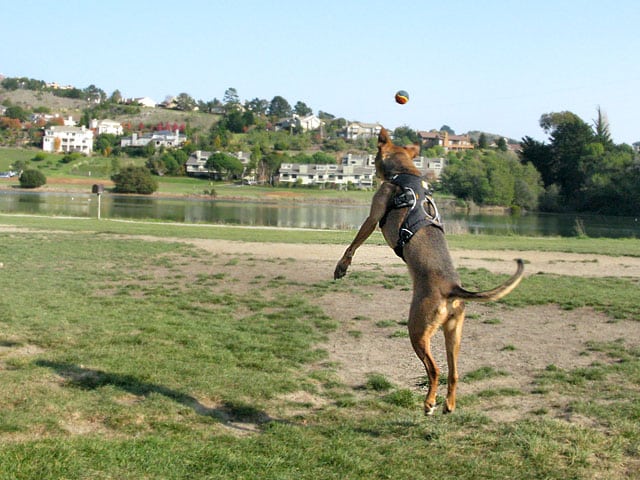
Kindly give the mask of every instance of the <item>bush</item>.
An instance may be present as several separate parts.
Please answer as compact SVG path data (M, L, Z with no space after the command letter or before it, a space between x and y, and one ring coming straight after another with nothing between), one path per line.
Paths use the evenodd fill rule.
M149 169L142 167L130 166L125 168L118 173L112 176L111 178L115 184L114 192L121 193L151 194L158 189L158 182L152 175Z
M80 153L76 152L72 152L65 154L60 161L60 163L67 164L79 159L83 157L84 156Z
M21 188L37 188L46 184L46 178L44 174L38 170L30 169L23 171L23 172L19 180Z

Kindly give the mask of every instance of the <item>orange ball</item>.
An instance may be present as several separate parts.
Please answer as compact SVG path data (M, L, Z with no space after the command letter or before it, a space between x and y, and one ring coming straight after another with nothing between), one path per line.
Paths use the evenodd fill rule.
M399 104L403 105L407 103L409 100L409 95L406 91L402 90L399 90L395 95L395 101Z

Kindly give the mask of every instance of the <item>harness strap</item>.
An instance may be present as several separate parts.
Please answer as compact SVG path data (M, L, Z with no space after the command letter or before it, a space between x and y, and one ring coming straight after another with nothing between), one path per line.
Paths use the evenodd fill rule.
M439 212L426 183L421 179L415 175L407 174L398 174L391 178L391 182L400 187L403 190L395 196L387 212L392 209L405 208L409 208L401 225L399 231L399 236L397 244L394 248L395 253L404 260L403 250L404 246L408 243L418 230L426 226L432 225L444 231ZM386 213L380 223L381 228L386 218Z

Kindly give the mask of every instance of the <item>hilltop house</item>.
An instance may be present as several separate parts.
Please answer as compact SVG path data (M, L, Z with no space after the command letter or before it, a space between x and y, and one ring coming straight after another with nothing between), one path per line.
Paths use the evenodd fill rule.
M288 130L292 128L299 128L304 131L308 131L317 130L323 123L317 116L313 114L305 116L301 116L295 114L290 118L284 119L280 121L276 124L276 130Z
M94 133L91 129L87 129L83 126L79 127L71 126L51 126L44 129L43 144L43 151L50 152L79 152L88 155L92 154Z
M445 151L460 151L469 150L474 148L469 135L450 135L447 131L437 132L432 131L430 132L419 131L418 134L421 140L422 144L425 148L430 148L435 146L439 146L443 147Z
M121 138L121 147L145 147L151 143L157 148L162 147L172 148L173 147L179 147L185 143L187 139L186 135L180 134L179 130L172 131L165 130L144 134L140 136L136 133L134 133L130 136Z
M118 122L112 120L104 119L102 120L92 119L90 124L90 128L96 132L96 135L107 134L112 134L120 137L123 133L123 129L122 125Z
M380 124L376 123L376 124L357 122L350 122L343 130L338 132L338 136L342 137L348 140L350 140L377 138L382 128Z
M148 97L139 97L133 99L133 102L138 104L144 107L153 108L157 106L156 102L152 99Z

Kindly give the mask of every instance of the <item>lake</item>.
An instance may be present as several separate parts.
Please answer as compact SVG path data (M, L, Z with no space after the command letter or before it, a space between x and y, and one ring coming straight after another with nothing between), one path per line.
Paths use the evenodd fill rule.
M271 204L240 201L224 201L201 198L172 198L103 194L101 198L101 218L120 219L153 219L174 222L321 229L357 229L368 214L369 207L362 205L332 204ZM577 231L581 230L590 237L609 237L613 238L640 237L640 222L638 218L594 215L529 213L516 216L496 214L467 214L441 207L446 232L458 233L512 234L534 236L575 236ZM98 217L98 197L94 194L20 191L2 190L0 194L0 213L19 213L39 215L59 216Z

